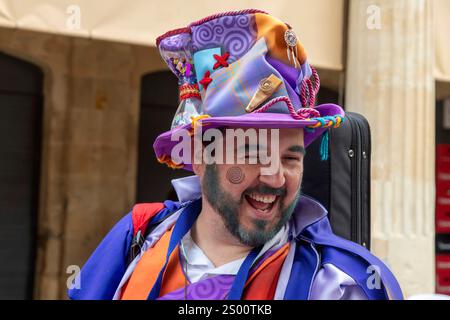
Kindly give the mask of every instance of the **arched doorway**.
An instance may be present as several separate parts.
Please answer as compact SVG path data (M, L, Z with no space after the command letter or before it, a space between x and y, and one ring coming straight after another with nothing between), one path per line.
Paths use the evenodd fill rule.
M158 135L170 129L172 119L178 106L178 86L176 77L170 71L163 71L145 75L141 81L141 104L139 132L137 192L136 202L159 202L168 199L176 200L176 197L171 186L171 180L177 178L183 177L191 174L187 171L181 169L175 170L167 167L156 160L152 145Z
M0 269L0 299L32 299L36 245L36 230L38 206L39 182L43 95L42 97L43 74L41 70L34 65L0 52L0 203Z

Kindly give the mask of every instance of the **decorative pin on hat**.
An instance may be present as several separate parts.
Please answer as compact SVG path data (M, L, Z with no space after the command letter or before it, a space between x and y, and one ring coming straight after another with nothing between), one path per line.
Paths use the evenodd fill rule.
M297 68L297 63L298 65L297 58L297 54L298 56L297 49L297 44L298 40L293 30L289 27L289 29L285 31L284 36L285 41L287 46L287 53L288 59L289 61L293 60L294 67Z

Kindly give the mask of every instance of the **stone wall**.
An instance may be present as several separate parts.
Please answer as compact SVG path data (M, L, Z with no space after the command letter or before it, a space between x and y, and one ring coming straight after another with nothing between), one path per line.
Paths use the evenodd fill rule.
M158 53L154 48L12 29L0 28L0 50L4 52L35 64L44 71L44 109L40 201L37 244L38 248L35 282L35 299L60 299L66 296L67 267L71 265L81 266L111 227L130 209L135 200L137 149L140 88L141 77L147 73L164 69Z
M435 175L434 169L435 153L435 96L433 30L432 0L380 0L375 4L369 0L350 0L346 92L346 110L360 112L366 116L371 126L372 136L372 158L371 209L372 251L389 265L398 279L406 296L434 292L434 225ZM379 10L379 27L371 27L367 8Z

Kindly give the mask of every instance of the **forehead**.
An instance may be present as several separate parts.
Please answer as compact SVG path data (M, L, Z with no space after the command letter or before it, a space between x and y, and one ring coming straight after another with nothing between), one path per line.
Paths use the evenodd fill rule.
M303 129L301 128L285 128L279 130L280 141L280 143L282 139L288 142L295 142L299 144L303 145L304 135Z
M294 128L272 129L248 128L226 127L228 128L222 128L221 131L225 132L226 129L231 129L235 133L239 130L245 134L247 138L252 135L257 138L258 145L262 141L267 141L269 144L272 140L272 134L278 134L278 139L277 143L281 146L285 146L288 147L293 144L303 146L304 144L304 130L301 128ZM275 139L275 135L273 138Z

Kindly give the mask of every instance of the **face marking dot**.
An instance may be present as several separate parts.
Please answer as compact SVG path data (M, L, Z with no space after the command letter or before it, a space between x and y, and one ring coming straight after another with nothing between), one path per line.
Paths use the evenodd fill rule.
M227 170L226 176L229 182L233 184L238 184L242 182L244 180L245 176L245 175L241 168L236 166L233 166Z

